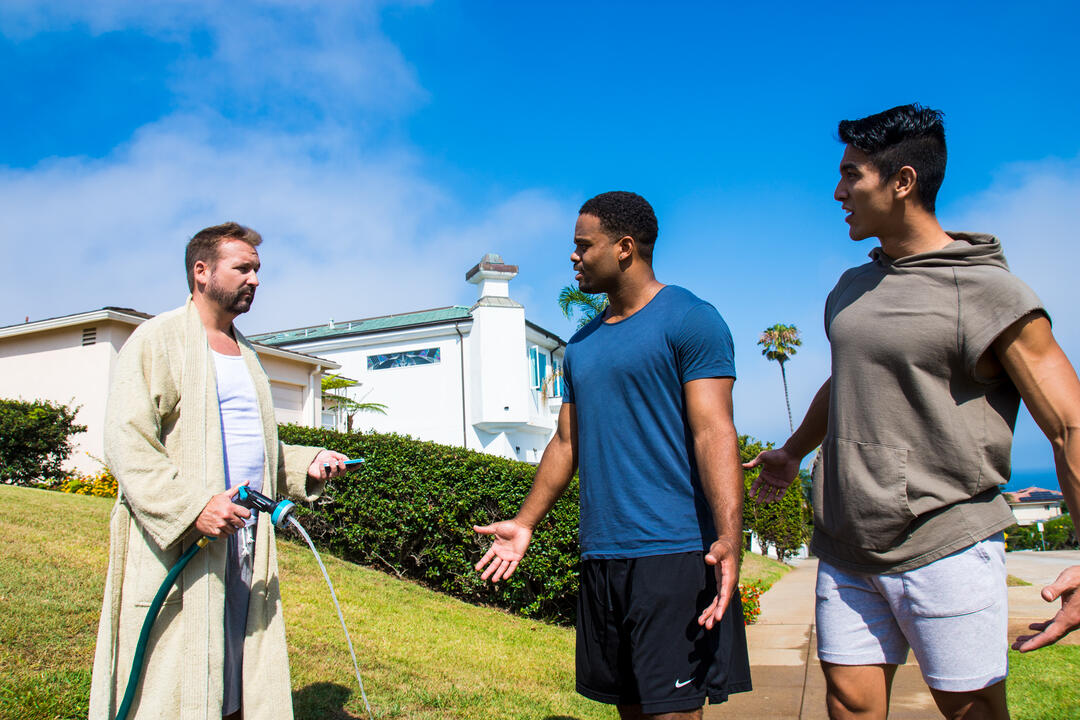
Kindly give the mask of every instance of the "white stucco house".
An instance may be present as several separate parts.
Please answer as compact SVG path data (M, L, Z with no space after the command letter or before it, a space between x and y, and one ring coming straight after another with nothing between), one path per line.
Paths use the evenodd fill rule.
M504 263L499 255L490 254L466 273L465 280L478 286L478 299L471 307L455 306L277 331L251 336L262 344L330 359L340 366L340 374L360 384L348 391L352 399L385 404L387 414L363 413L354 418L354 429L407 434L414 437L536 463L555 430L562 395L561 370L565 342L556 335L526 320L524 308L510 297L509 285L519 268ZM344 429L341 413L325 413L324 426Z
M66 466L83 474L95 472L101 468L96 458L102 458L105 406L111 372L119 350L137 326L153 316L127 308L107 307L102 309L0 328L0 397L29 401L38 399L78 406L77 422L87 426L87 431L74 437L74 450ZM285 349L254 344L270 380L277 421L319 426L322 418L321 379L324 372L338 371L338 363Z
M1062 515L1061 504L1063 500L1063 494L1057 491L1035 487L1029 487L1018 491L1004 493L1006 498L1012 510L1018 524L1023 526L1047 521Z

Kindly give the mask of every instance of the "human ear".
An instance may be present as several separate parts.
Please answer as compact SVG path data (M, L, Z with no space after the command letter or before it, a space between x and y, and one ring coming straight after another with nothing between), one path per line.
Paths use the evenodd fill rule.
M913 167L904 165L893 177L893 184L894 192L897 198L905 198L913 194L915 191L917 180L917 173Z
M618 260L625 260L631 257L635 243L634 239L630 236L624 236L617 241L618 249Z
M211 268L209 263L198 259L194 264L192 270L193 277L195 281L196 287L207 284L211 273Z

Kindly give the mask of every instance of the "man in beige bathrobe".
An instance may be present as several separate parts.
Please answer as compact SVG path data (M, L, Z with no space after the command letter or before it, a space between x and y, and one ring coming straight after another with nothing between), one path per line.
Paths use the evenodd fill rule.
M253 522L248 510L231 502L237 484L262 484L262 493L311 500L320 494L326 479L343 474L345 455L322 449L279 443L269 382L250 343L233 327L233 319L250 308L257 284L259 234L234 222L202 230L188 244L186 260L191 297L185 306L150 319L138 328L119 353L106 410L105 459L119 482L120 494L111 516L110 561L96 648L89 713L91 720L112 720L124 694L139 633L152 597L179 556L200 537L220 538L196 554L166 599L148 642L142 676L129 719L216 720L220 717L262 719L292 718L291 687L279 590L273 525L263 513ZM247 631L240 625L239 655L233 650L232 692L226 691L226 580L230 581L229 598L235 598L235 582L243 574ZM233 369L234 385L246 388L248 419L240 434L226 409L222 367ZM234 456L247 455L246 473L237 472ZM243 608L233 599L229 617L244 617ZM249 548L242 561L236 547Z

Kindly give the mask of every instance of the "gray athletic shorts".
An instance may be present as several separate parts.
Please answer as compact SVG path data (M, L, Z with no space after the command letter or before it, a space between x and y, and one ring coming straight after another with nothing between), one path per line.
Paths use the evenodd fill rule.
M974 691L994 684L1007 677L1007 593L1003 534L999 534L922 567L910 571L891 574L863 574L843 570L819 560L816 611L819 659L840 665L903 664L911 647L927 684L933 689L951 692Z

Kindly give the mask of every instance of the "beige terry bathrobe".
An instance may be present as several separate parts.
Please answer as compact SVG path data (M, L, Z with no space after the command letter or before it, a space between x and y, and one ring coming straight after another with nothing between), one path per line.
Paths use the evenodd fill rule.
M192 524L213 495L226 490L221 425L214 368L204 327L190 298L185 306L149 320L139 327L120 351L108 399L105 432L105 459L119 481L120 494L111 516L110 559L94 663L89 720L112 720L124 694L137 641L149 604L169 570L187 548L200 537ZM220 720L223 688L225 539L220 538L196 553L167 597L150 637L141 682L128 720ZM279 589L273 526L262 512L257 523L255 556L243 664L245 718L273 720L292 718L290 679ZM281 445L278 438L269 382L251 345L237 331L236 338L254 382L265 435L264 495L315 499L324 484L305 475L319 448Z

